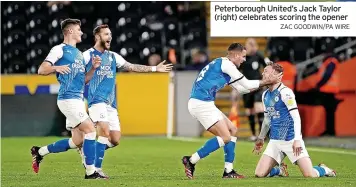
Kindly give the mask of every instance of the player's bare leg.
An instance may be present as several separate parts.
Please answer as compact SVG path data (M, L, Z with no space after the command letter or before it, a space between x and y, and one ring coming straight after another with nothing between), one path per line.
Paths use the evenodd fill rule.
M121 136L121 131L113 130L111 130L110 133L109 143L107 147L108 148L106 149L111 148L118 146L120 142Z
M33 158L32 163L32 167L34 172L37 173L39 172L40 164L45 156L49 154L50 153L58 153L67 151L69 149L74 149L82 145L83 141L84 134L78 129L80 128L74 128L70 131L72 131L72 137L68 139L68 138L60 140L52 144L47 145L42 147L34 146L31 149L31 153Z
M286 166L283 162L279 167L278 164L272 157L271 157L267 155L263 154L260 159L256 167L255 172L255 176L260 178L265 177L272 177L277 175L280 176L288 176L287 165Z
M227 143L231 141L231 138L229 130L224 119L221 119L214 124L208 129L207 130L216 136L212 138L207 141L204 146L191 156L185 156L182 158L182 162L185 168L185 171L186 175L189 179L193 179L195 169L195 165L200 159L204 158L221 147L222 147Z
M235 157L235 148L237 139L236 134L237 136L238 128L224 115L226 114L222 114L224 117L225 123L227 126L231 136L231 141L226 144L225 143L224 149L225 163L223 175L223 178L244 178L244 176L237 173L233 168L233 164Z
M331 177L336 177L336 172L333 170L329 168L324 164L320 164L317 166L315 166L313 167L311 159L308 157L305 157L298 159L297 163L304 177L324 177L322 176Z

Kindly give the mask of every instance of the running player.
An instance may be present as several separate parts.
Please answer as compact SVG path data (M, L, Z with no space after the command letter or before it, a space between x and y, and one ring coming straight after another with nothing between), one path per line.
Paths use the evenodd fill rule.
M149 66L133 64L128 62L116 52L110 51L110 46L112 38L112 34L108 26L109 25L99 25L94 29L93 34L95 37L95 45L90 49L83 53L86 65L86 69L88 70L92 69L92 63L90 57L94 55L100 56L102 60L101 66L97 68L89 84L88 97L89 114L91 118L96 125L98 130L98 139L96 145L96 155L95 166L97 171L103 176L107 177L102 170L102 162L104 157L104 153L107 148L111 148L118 145L121 137L119 117L118 116L116 100L116 86L115 82L116 78L116 68L122 68L127 71L138 72L168 72L172 70L172 64L164 64L165 60L156 66Z
M225 167L223 175L224 178L242 178L243 176L236 173L233 169L233 163L235 155L235 146L237 138L235 136L237 128L231 122L214 104L215 96L217 92L225 86L229 85L243 94L259 88L259 87L271 84L276 83L281 75L275 75L263 80L248 80L241 74L237 68L239 66L245 61L246 51L242 45L238 43L234 43L229 46L227 57L223 57L215 59L202 69L194 83L188 104L188 109L191 115L197 119L204 127L208 131L215 135L215 137L207 141L204 146L191 156L184 156L182 160L185 170L186 176L192 180L195 169L195 165L200 159L204 158L219 148L224 146L225 158Z
M294 92L280 81L270 86L263 94L262 97L265 116L263 122L262 129L256 143L253 151L258 154L261 152L267 132L270 128L270 140L264 152L257 165L255 172L256 177L270 177L278 175L287 176L286 167L282 165L282 166L273 167L280 164L286 155L292 163L298 165L304 177L320 177L324 176L331 177L335 177L337 173L323 164L313 167L312 163L302 138L301 129L301 122L294 94ZM283 67L275 63L265 67L263 74L263 78L279 73L283 73Z
M99 57L92 57L93 61L92 69L86 75L84 59L82 53L76 48L76 44L81 42L82 31L81 30L81 21L74 19L67 19L61 22L61 27L64 37L63 43L53 47L44 61L40 66L38 70L38 74L43 75L48 75L52 73L56 73L58 82L60 83L60 89L58 95L57 104L60 110L66 117L68 121L66 125L67 129L72 131L72 138L60 140L46 146L41 147L33 146L31 149L31 153L33 158L32 165L34 172L38 173L40 164L44 156L50 153L57 153L66 151L75 148L79 145L83 144L83 152L85 156L86 170L85 179L91 179L104 178L95 171L94 160L95 162L95 146L96 130L93 123L89 117L85 109L85 105L83 99L84 86L96 69L100 66L101 60Z

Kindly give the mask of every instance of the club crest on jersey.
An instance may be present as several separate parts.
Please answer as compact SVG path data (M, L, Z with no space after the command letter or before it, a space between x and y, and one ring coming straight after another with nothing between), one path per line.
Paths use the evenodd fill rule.
M277 96L274 98L275 102L278 102L279 101L279 97Z

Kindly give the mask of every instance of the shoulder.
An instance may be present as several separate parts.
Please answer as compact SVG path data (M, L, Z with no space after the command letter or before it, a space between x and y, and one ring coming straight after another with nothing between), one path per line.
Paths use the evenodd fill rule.
M109 55L114 57L116 61L117 60L123 60L124 58L116 52L112 51L108 51Z
M95 50L92 48L89 49L83 52L83 56L85 53L87 55L93 52Z
M281 99L290 98L295 98L295 94L294 94L293 90L286 86L282 85L279 89L281 97L283 98Z
M65 44L60 44L56 45L51 48L51 52L55 53L59 53L63 54L63 49L64 51Z
M224 57L219 57L221 58L216 58L218 59L214 60L221 63L221 69L226 70L232 68L236 68L236 66L232 63L234 62L231 62L228 58Z
M220 60L222 64L234 65L233 62L231 62L228 58L224 57L219 57L221 58L216 58Z
M94 51L94 49L92 48L89 49L83 52L83 56L86 63L88 63L90 60L91 55Z

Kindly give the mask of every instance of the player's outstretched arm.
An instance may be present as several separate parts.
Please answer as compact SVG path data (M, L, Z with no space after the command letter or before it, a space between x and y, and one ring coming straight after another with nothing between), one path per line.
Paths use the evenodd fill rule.
M92 60L91 58L92 64L92 65L89 71L86 73L85 78L85 84L87 84L92 78L94 74L96 69L99 67L100 67L101 63L101 59L97 54L96 56L92 55Z
M247 89L244 87L240 85L236 82L233 83L229 85L231 86L231 87L235 89L238 93L242 95L245 94L258 90L258 88L256 89Z
M122 67L123 68L128 71L135 72L170 72L172 70L173 66L172 64L163 64L167 61L162 61L161 63L156 66L150 66L134 64L127 62L124 63Z
M247 90L256 90L261 87L275 83L281 78L282 74L275 75L273 74L269 77L265 79L261 80L248 80L236 67L232 62L225 60L222 61L221 69L222 71L230 76L232 81L228 84L232 84L236 85L234 87L236 88L238 83L239 84Z

